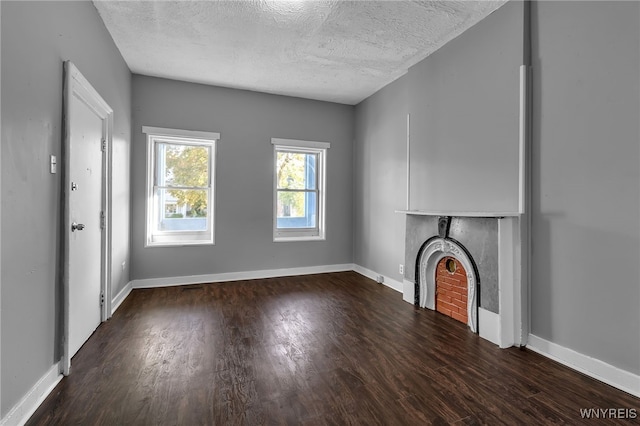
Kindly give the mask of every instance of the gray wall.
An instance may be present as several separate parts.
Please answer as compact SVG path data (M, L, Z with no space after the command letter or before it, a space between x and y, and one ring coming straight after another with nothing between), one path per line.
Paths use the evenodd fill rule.
M129 280L127 273L122 271L121 263L128 260L130 103L131 75L91 2L2 2L1 41L2 128L1 189L2 206L1 219L2 252L1 261L2 304L1 309L1 415L5 416L12 407L59 359L60 294L59 273L61 174L49 174L49 155L57 155L61 168L61 141L63 60L72 60L114 110L114 166L113 199L120 210L114 212L113 223L113 283L115 292Z
M135 75L133 79L132 220L132 279L184 276L348 263L352 263L352 184L351 177L354 129L353 107L343 105L215 87ZM141 129L143 125L191 130L221 132L221 138L217 148L215 246L162 247L144 248L146 141ZM331 142L327 155L326 241L273 243L273 155L271 137Z
M404 263L404 250L405 216L393 211L405 209L406 197L406 116L408 107L406 78L400 78L356 106L356 134L354 171L354 205L353 209L354 263L399 281L403 281L397 265Z
M540 2L533 3L533 80L534 92L532 174L532 238L531 333L635 374L640 372L640 157L639 101L640 5L636 2ZM428 144L446 133L428 116L421 119L421 111L440 114L449 112L456 122L442 116L443 122L457 135L467 131L471 136L484 117L499 128L493 133L517 143L517 74L508 73L498 94L504 102L495 103L496 81L490 80L495 90L485 93L485 78L460 83L475 108L463 107L464 114L447 99L449 92L437 93L438 82L445 77L448 81L467 70L439 69L440 64L463 64L466 60L481 64L485 73L497 60L511 62L514 46L489 43L490 34L522 32L522 2L509 3L410 70L408 74L356 106L356 125L354 235L354 262L372 270L401 279L396 266L404 260L403 227L392 209L405 208L405 113L412 113L412 142ZM475 158L465 177L471 184L494 169L506 151L498 146L482 154L473 144L486 141L481 134L467 139ZM452 164L443 151L434 153L439 164L425 164L441 172L431 180L445 176L441 164ZM513 189L507 181L502 189L508 194L506 207L513 205ZM453 140L451 154L460 155L460 140ZM441 200L446 195L432 192L419 195ZM452 156L454 168L470 159ZM431 171L418 169L413 176L424 173L425 179ZM487 99L487 107L477 100ZM522 35L514 35L520 44Z
M531 330L533 334L635 373L640 373L640 198L640 131L638 122L640 115L640 5L636 2L536 2L533 11L534 120L533 125L533 243L531 299Z
M411 115L411 209L422 210L474 211L485 212L518 212L519 120L519 71L523 55L523 1L514 1L505 5L433 54L410 69L406 77L409 87L409 111Z

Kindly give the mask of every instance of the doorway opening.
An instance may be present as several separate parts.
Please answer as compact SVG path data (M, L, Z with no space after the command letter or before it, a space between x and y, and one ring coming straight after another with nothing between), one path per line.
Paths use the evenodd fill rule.
M70 374L71 359L98 326L110 316L111 309L110 280L110 192L110 152L113 123L113 111L75 66L68 61L64 63L64 102L63 179L63 289L63 335L62 374Z

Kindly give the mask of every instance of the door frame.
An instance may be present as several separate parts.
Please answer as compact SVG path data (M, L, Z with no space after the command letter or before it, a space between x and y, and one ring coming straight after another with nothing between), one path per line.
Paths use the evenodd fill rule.
M63 275L62 279L63 299L62 366L62 372L65 376L70 374L71 359L69 338L70 334L70 251L71 224L70 215L70 194L71 182L69 170L70 160L71 136L70 132L71 126L69 110L70 104L74 98L88 106L102 120L103 126L102 132L103 136L102 181L102 211L104 215L104 226L101 233L101 294L103 298L100 315L101 322L106 321L111 315L111 201L111 155L113 124L113 110L104 100L72 62L64 61L63 113L63 150L62 179L64 187L62 191L64 216L62 233L63 237Z

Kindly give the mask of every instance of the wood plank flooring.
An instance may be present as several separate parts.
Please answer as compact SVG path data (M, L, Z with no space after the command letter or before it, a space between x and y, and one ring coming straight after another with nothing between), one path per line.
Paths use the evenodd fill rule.
M415 308L402 300L401 294L352 272L293 277L151 289L135 289L109 321L101 325L72 360L72 374L63 379L26 424L31 425L411 425L434 424L640 424L640 419L582 420L579 409L600 408L640 409L639 399L580 374L532 352L515 348L503 350L471 333L465 325L436 312Z

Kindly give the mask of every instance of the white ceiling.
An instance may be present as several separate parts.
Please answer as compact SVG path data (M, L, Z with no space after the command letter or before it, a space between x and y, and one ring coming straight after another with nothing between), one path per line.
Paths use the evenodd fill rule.
M299 0L173 1L130 1L94 0L94 4L128 65L133 73L207 84L355 105L405 73L408 68L426 57L501 6L505 1L375 1L371 0L349 1L338 0L310 1Z

